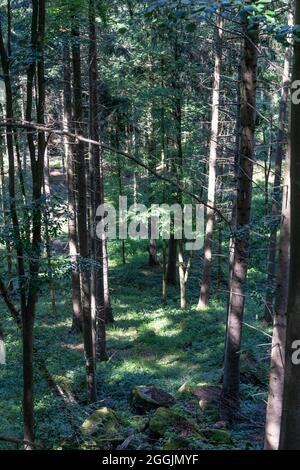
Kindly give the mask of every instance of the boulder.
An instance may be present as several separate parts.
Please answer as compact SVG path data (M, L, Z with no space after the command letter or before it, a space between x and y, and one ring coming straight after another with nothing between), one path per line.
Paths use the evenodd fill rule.
M174 398L169 394L160 389L155 387L143 386L136 386L132 391L130 399L130 404L132 409L137 413L142 414L154 409L161 407L167 407L174 404Z
M167 439L163 446L163 450L181 450L190 449L190 443L188 439L177 436L174 436Z
M81 433L83 437L92 437L96 440L107 440L119 437L122 439L121 432L121 423L119 418L117 414L111 409L106 407L102 407L91 414L83 423L80 429Z
M167 433L173 433L181 437L188 437L194 435L197 437L201 437L199 431L198 426L192 421L173 410L166 408L161 407L157 409L149 423L149 427L152 432L162 437Z
M204 437L208 441L213 444L217 444L231 445L233 444L233 440L229 432L225 430L221 429L204 429L206 430L201 430L201 433Z

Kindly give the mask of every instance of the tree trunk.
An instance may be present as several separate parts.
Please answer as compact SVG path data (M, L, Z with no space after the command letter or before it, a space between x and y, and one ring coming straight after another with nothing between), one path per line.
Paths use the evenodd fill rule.
M90 265L88 239L87 208L86 166L85 163L85 147L83 141L78 141L76 148L76 183L78 199L77 201L78 221L77 225L79 242L80 266L81 302L82 307L84 343L86 366L87 392L87 397L88 403L96 402L96 390L95 363L93 337L93 329L90 298L90 276L91 270ZM80 36L78 22L78 18L73 18L73 25L72 34L73 38L72 51L73 79L74 107L75 132L82 135L82 96L81 73L81 57Z
M286 169L283 193L281 222L279 248L279 259L277 281L277 293L275 307L275 313L273 323L273 333L271 355L271 366L269 382L268 399L265 432L265 442L264 446L265 450L278 450L279 443L283 396L285 352L287 304L289 277L290 251L290 145L288 144L286 155Z
M39 131L37 138L37 160L35 157L35 148L31 163L32 179L32 199L33 203L32 224L32 234L31 253L29 265L29 278L28 295L26 309L26 313L23 318L23 343L24 377L24 397L23 402L24 424L24 439L28 441L34 442L33 421L33 331L38 289L38 279L41 241L41 232L42 220L40 203L42 191L45 147L46 149L45 134L43 131ZM32 43L33 49L36 44L36 50L38 54L37 61L37 124L45 125L45 81L44 58L45 16L45 0L33 1L32 24L32 30L33 34ZM29 97L32 93L32 89L27 91ZM29 81L28 86L32 86L33 82ZM37 22L37 28L34 32L34 26Z
M282 91L280 103L276 148L275 163L275 172L272 202L272 218L274 222L274 226L271 233L269 241L268 266L267 269L267 290L265 300L265 305L264 318L267 323L272 325L273 319L273 299L274 295L273 291L276 272L277 232L279 223L280 207L280 194L282 167L282 156L284 152L285 126L289 88L289 73L291 54L291 48L288 46L285 55L282 84ZM292 23L290 19L288 23Z
M163 240L162 243L162 268L163 272L162 281L162 300L163 304L166 304L167 302L167 285L168 287L167 278L167 245L165 240Z
M80 282L80 277L78 265L78 249L76 221L76 207L75 192L74 169L74 157L73 153L74 141L70 137L64 136L64 143L67 168L67 181L68 203L68 227L69 249L70 258L72 266L72 332L77 333L82 332L82 312L81 305ZM66 131L72 131L72 100L71 77L70 50L69 45L65 44L63 53L64 69L64 127Z
M219 129L219 112L220 90L222 59L222 47L223 25L223 18L219 13L217 24L217 31L214 74L213 84L212 105L211 130L210 147L209 159L208 190L208 196L207 201L210 206L214 208L215 202L216 183L217 163L217 156L218 144L217 144ZM198 309L205 309L208 305L210 292L211 276L212 252L213 233L214 221L214 212L212 208L207 208L207 218L204 245L204 257L203 276L198 305Z
M230 282L230 289L228 311L227 331L225 351L222 399L222 413L225 419L231 420L235 417L239 409L240 363L240 349L245 296L244 289L247 271L249 236L249 227L251 211L252 187L253 168L256 96L257 54L256 44L258 35L256 28L252 28L250 32L247 27L247 20L244 20L244 55L242 63L241 79L241 129L240 152L240 165L238 185L237 208L237 235L234 244L233 264Z
M167 275L167 284L170 285L176 285L176 278L177 270L176 266L177 242L174 237L174 233L170 235L169 246L168 254Z
M282 413L280 440L279 450L300 450L300 368L298 362L298 355L294 352L299 350L300 330L300 266L299 262L300 252L300 247L299 243L300 237L299 211L300 195L300 189L299 185L300 177L299 152L300 146L300 134L299 130L300 122L300 105L292 98L291 107L291 129L290 133L291 145L291 233L290 256L290 267L288 301L287 316L287 327L285 357L284 386L284 395ZM294 40L294 57L292 83L298 84L300 77L300 43ZM296 26L300 24L300 0L296 0L295 22Z
M151 112L149 112L151 121L150 124L151 128L150 129L150 136L148 141L149 163L154 170L156 168L155 151L155 139L154 116L154 105L152 102L151 108ZM149 241L148 251L149 253L148 263L150 267L156 267L159 263L157 257L157 243L155 239L150 238ZM154 190L153 185L155 180L153 179L153 175L149 174L148 176L149 192L149 206L155 202L153 196ZM153 84L152 67L151 69L151 81Z
M1 208L3 215L3 219L5 227L7 227L9 222L10 213L9 212L9 208L7 204L5 196L6 192L5 178L4 159L4 151L5 143L1 133L0 142L0 188L1 204ZM13 290L13 267L12 252L12 248L11 243L7 239L6 244L7 275L8 286L9 290ZM0 105L0 115L4 120L4 115L2 105Z
M106 269L104 257L108 258L102 245L105 244L105 238L99 239L96 233L96 209L104 202L103 171L99 146L91 145L90 150L90 183L92 215L91 226L91 231L92 247L95 266L92 270L91 292L94 299L95 310L94 314L95 320L95 326L98 321L98 333L97 337L98 347L98 351L100 360L107 360L106 343L106 315L109 315L107 302L108 302L107 296L104 292L107 288L108 272ZM90 139L100 142L98 111L98 99L97 86L98 82L97 59L97 40L95 20L95 0L89 0L89 94L90 106L89 127Z

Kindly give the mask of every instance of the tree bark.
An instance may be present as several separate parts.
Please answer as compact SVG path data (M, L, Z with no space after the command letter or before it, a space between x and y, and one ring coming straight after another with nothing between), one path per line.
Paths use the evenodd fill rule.
M223 17L219 14L217 24L217 33L213 84L212 105L211 129L209 160L208 187L208 203L211 207L215 205L216 182L217 168L217 160L219 124L219 110L222 57ZM213 209L207 207L207 218L204 245L204 258L203 275L199 301L198 304L198 309L205 309L208 305L209 301L211 278L212 252L214 220L215 215Z
M278 450L279 443L283 396L285 354L286 330L286 323L288 292L289 278L290 250L290 145L288 144L286 155L286 167L282 203L281 225L280 229L279 252L276 298L275 307L275 313L273 323L273 332L271 354L271 366L269 382L268 397L265 432L265 442L264 446L265 450Z
M87 192L86 177L85 154L85 147L83 141L78 141L76 148L76 183L78 199L77 201L78 221L78 236L79 242L81 298L83 322L83 331L86 366L87 392L87 399L89 403L96 402L95 358L94 354L93 331L90 296L90 277L91 271L89 255L87 215ZM75 130L78 134L82 134L82 95L81 72L81 52L79 27L77 18L73 18L72 37L73 35L72 52L73 78L74 112Z
M280 197L281 193L280 189L281 185L282 169L282 157L284 153L285 137L285 125L287 110L287 106L289 91L289 83L290 85L289 73L291 54L291 48L287 47L285 55L282 83L282 92L280 102L276 147L275 164L275 173L273 189L272 206L272 219L274 223L269 241L268 263L267 270L267 290L265 300L265 305L264 318L267 323L272 325L274 312L273 309L273 299L274 295L273 291L274 285L274 281L276 277L276 264L277 242L277 232L279 223L280 209ZM292 23L290 19L288 23Z
M169 244L168 256L167 271L167 284L170 285L176 285L177 273L176 263L177 251L177 239L176 241L173 234L170 235Z
M24 394L23 403L24 425L24 440L34 442L33 402L34 398L33 393L33 332L38 290L38 279L41 241L41 228L42 224L41 207L41 202L43 179L44 161L44 157L46 145L45 138L45 131L39 130L37 138L37 160L35 157L35 150L33 147L34 152L31 156L32 186L32 200L33 204L32 219L32 235L31 252L29 266L29 278L28 295L26 308L26 312L22 319L23 323L23 354L24 376ZM45 123L45 81L44 58L45 18L45 0L36 0L31 4L33 5L32 18L32 44L36 49L37 55L36 59L37 63L37 123L43 126ZM32 89L28 91L28 96L32 95ZM29 141L34 147L34 143L29 137ZM32 86L33 82L29 81L28 86ZM36 24L36 31L33 30Z
M237 227L234 245L233 263L230 284L230 289L228 310L227 333L225 344L224 373L222 395L222 413L225 419L231 420L236 417L239 410L240 364L240 349L245 296L244 289L247 271L249 236L249 227L251 212L254 142L255 124L257 60L257 50L256 46L258 33L254 27L250 31L247 26L247 20L244 20L244 54L242 62L241 81L241 128L240 151L240 165L238 183L237 210Z
M78 264L78 251L76 213L75 185L74 176L74 154L73 156L74 141L70 137L64 136L64 143L66 159L67 171L68 210L68 226L69 252L72 267L72 330L75 334L82 332L82 311L81 307L80 278ZM65 43L63 52L64 72L64 128L68 131L72 131L72 96L71 79L70 48L68 43Z
M292 98L291 107L291 128L290 132L291 146L291 232L290 255L290 267L288 301L287 316L287 327L285 357L284 386L284 395L283 402L280 441L279 450L300 450L300 370L299 365L293 356L295 350L294 341L300 341L300 266L299 262L300 252L300 247L299 243L300 235L299 213L300 191L299 183L300 179L299 153L300 145L300 134L299 130L300 122L300 105ZM293 65L292 84L300 80L300 43L294 40L294 60ZM296 0L295 25L300 25L300 0Z
M105 244L105 238L99 239L96 233L96 213L97 207L103 204L104 189L103 188L103 173L100 151L100 147L90 144L90 183L92 215L91 219L91 235L93 255L95 263L92 272L91 293L94 300L94 310L93 314L95 323L95 336L96 334L96 323L98 323L97 345L100 360L107 360L106 343L106 329L107 299L104 294L104 286L106 289L104 274L108 277L108 272L104 270L103 254L106 252L102 245ZM89 0L89 102L90 106L89 129L90 139L100 141L98 111L98 99L97 86L98 82L97 57L97 39L95 19L95 0Z

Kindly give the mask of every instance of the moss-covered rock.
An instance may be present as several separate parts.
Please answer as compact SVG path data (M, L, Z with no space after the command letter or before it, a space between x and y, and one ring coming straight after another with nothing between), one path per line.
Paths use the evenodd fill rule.
M106 407L102 407L91 414L83 423L80 429L82 436L87 437L92 437L97 440L115 438L121 436L121 432L122 428L120 420L117 414L111 409Z
M175 401L173 397L169 394L160 389L155 387L143 386L136 386L132 391L130 399L130 404L132 409L137 413L142 414L154 409L161 407L166 407L172 405Z
M157 409L149 423L149 427L152 432L160 436L163 436L167 433L174 433L179 435L184 434L187 436L192 434L200 437L198 426L192 421L173 410L166 408L161 407Z
M201 430L201 434L211 443L218 444L230 445L233 444L233 440L229 432L225 430L217 429L204 429L206 430Z
M149 423L149 418L145 416L137 415L130 418L130 426L135 430L138 432L144 432L147 427L148 427Z
M163 446L163 450L176 450L180 449L181 450L190 449L190 444L189 439L178 436L172 436L166 440Z

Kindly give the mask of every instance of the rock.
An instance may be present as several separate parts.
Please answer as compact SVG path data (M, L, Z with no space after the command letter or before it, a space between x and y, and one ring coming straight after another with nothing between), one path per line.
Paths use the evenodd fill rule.
M183 450L188 449L190 448L190 444L188 439L176 436L172 437L170 437L165 443L163 447L163 450L179 450L177 449Z
M206 430L201 430L201 434L211 443L218 444L223 444L228 445L233 444L233 440L229 432L224 430L218 429L204 429Z
M172 405L175 401L173 397L169 394L158 388L154 387L140 386L136 386L132 391L130 399L130 404L133 410L138 413L142 414L150 410L155 409L161 407L166 407Z
M92 437L97 440L115 438L120 437L122 440L121 431L121 423L119 418L117 414L111 409L106 407L102 407L91 414L83 423L80 429L81 433L84 437Z
M133 416L130 421L132 427L138 432L144 432L147 427L148 427L149 423L149 419L150 418L138 415L137 416Z
M163 437L167 432L175 433L180 437L187 437L191 435L196 435L197 437L201 437L197 425L177 412L166 408L161 407L157 409L151 420L150 419L149 427L152 432L158 435Z

